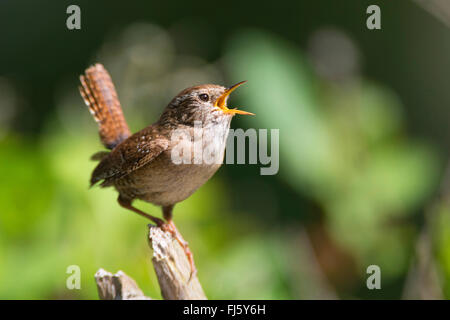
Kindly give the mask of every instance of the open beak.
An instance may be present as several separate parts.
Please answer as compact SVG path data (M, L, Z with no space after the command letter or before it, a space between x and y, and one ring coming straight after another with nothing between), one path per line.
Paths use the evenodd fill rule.
M231 114L254 115L253 113L248 112L236 109L237 108L231 109L229 109L226 105L227 98L230 94L232 92L238 87L246 82L247 81L242 81L226 89L224 93L215 101L214 106L219 108L220 109L225 113Z

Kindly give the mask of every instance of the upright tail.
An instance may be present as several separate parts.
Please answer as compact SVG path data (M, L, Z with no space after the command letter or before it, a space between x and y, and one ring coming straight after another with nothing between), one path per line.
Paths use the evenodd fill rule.
M80 76L81 85L79 88L80 93L94 118L98 124L99 128L99 133L102 144L108 149L112 149L121 142L130 136L130 131L124 117L120 103L113 83L109 74L101 64L96 64L90 67L85 71L85 75Z

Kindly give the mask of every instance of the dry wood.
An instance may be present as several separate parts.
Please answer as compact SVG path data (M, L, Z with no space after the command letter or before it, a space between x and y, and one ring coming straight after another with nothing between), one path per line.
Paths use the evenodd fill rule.
M157 276L161 291L162 297L166 300L191 300L195 299L200 300L207 299L196 275L191 276L191 268L187 257L183 249L170 233L162 231L159 227L150 225L148 238L150 247L153 251L153 255L152 262ZM145 296L134 280L121 271L113 274L100 268L95 275L98 290L100 299L105 300L116 300L151 299Z
M207 299L196 275L191 276L191 268L187 257L184 251L178 242L168 232L164 232L159 228L155 226L150 226L149 231L149 241L150 245L153 250L153 256L152 260L160 286L163 298L167 300L178 300Z
M145 296L134 280L121 271L119 271L115 274L108 272L103 269L99 269L95 275L95 278L100 299L103 300L147 300L151 298Z

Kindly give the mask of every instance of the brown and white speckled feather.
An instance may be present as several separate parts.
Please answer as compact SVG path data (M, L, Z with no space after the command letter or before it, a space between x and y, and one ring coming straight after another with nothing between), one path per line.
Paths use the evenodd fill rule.
M196 164L174 164L171 159L172 150L181 143L187 148L183 150L194 150L192 141L172 141L171 136L175 129L187 130L191 135L197 129L197 123L201 122L203 148L212 146L219 162L223 157L232 114L223 112L213 104L227 89L222 86L209 84L188 88L180 92L167 106L157 122L130 136L128 127L123 116L111 79L102 65L96 65L86 70L86 75L81 77L80 91L93 116L99 124L102 143L113 151L109 153L98 153L94 157L100 161L91 176L91 186L100 181L102 187L114 186L120 194L121 203L130 203L136 198L168 208L188 197L211 177L222 164L217 162ZM202 94L209 97L206 101L199 98Z
M186 89L181 92L170 102L157 122L133 135L114 148L111 153L105 156L94 170L91 180L91 185L102 180L101 187L113 186L118 190L121 198L130 201L136 198L153 203L157 205L169 206L187 198L209 179L220 167L221 163L201 164L174 164L171 159L172 149L181 142L171 139L171 134L175 128L186 130L193 137L195 123L199 121L202 125L203 147L214 146L218 159L222 160L232 115L223 112L213 106L213 101L219 97L227 88L215 85L203 85ZM198 97L201 93L206 93L211 97L209 102L200 101ZM193 150L192 141L184 141L187 150Z
M180 235L172 221L172 211L175 204L186 199L213 176L222 164L230 123L234 113L249 114L238 110L231 110L226 107L227 96L243 82L238 83L230 88L209 84L188 88L179 93L168 105L157 122L130 136L130 132L123 116L119 101L110 77L102 65L98 64L86 70L86 74L80 77L81 82L80 93L99 126L100 136L103 144L112 151L108 153L103 152L95 154L93 158L100 160L91 177L91 186L100 181L102 187L113 186L119 193L118 201L121 206L149 219L161 227L168 226L175 237L184 248L191 265L191 271L194 275L196 271L191 253L186 242ZM134 207L132 203L136 198L162 207L163 216L167 223ZM193 156L194 161L174 161L173 154L189 155ZM197 143L201 143L201 161L198 161L196 149ZM179 130L186 134L187 138L178 137Z
M168 148L169 144L169 140L158 132L157 126L150 126L138 132L126 139L126 143L122 143L115 147L112 152L105 156L92 173L91 184L92 185L101 180L104 180L101 186L109 186L115 181L125 176L135 170L150 162L162 152Z
M101 64L96 64L86 70L84 75L80 76L81 85L79 89L84 101L88 107L91 113L99 126L99 133L101 141L106 148L111 149L129 137L131 134L123 114L121 106L112 80L109 74Z

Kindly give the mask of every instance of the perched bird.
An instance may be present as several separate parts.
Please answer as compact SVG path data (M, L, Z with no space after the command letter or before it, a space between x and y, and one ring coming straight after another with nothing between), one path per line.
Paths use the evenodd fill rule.
M92 157L100 161L94 170L90 179L91 186L99 182L102 187L114 187L119 193L118 201L121 206L137 213L151 220L164 230L172 233L184 249L189 259L193 274L196 273L192 254L172 220L172 212L175 204L186 199L211 178L221 165L231 120L235 114L253 114L248 112L227 108L227 100L230 93L244 82L240 82L228 88L218 85L208 84L191 87L182 91L172 99L156 122L132 135L125 120L115 88L109 74L101 64L97 64L87 69L80 77L81 85L79 89L84 101L98 124L101 142L110 152L101 151ZM174 150L179 156L194 155L194 149L199 146L204 150L211 150L213 157L221 161L194 161L190 163L174 161ZM137 209L131 204L135 198L161 206L164 220ZM181 139L179 135L173 135L182 131L191 139ZM195 137L200 126L201 140ZM188 150L184 155L180 150Z

